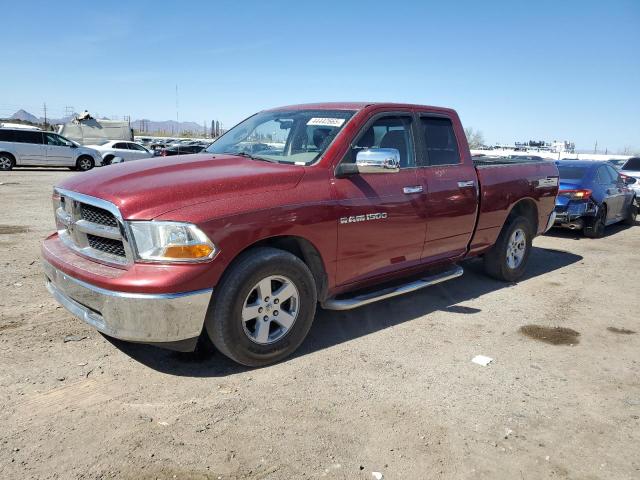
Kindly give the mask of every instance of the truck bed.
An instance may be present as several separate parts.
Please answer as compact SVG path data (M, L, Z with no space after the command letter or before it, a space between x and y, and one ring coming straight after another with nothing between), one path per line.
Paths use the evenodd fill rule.
M534 160L518 158L510 158L494 156L473 156L472 159L474 164L477 168L481 168L490 166L505 165L510 165L538 163L548 163L544 160Z
M554 210L557 188L558 170L554 162L541 160L514 159L495 157L474 157L473 159L478 178L480 193L477 225L470 246L470 255L478 254L494 244L514 204L521 200L530 201L536 205L537 213L534 226L536 235L544 231L549 215Z

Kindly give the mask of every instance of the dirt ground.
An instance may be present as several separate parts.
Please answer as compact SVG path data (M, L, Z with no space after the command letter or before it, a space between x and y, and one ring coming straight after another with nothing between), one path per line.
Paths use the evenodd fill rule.
M308 339L294 357L272 367L255 370L242 368L218 354L205 359L107 339L59 307L44 289L39 258L39 242L54 228L50 196L52 185L73 173L38 168L0 174L0 430L0 473L1 478L248 479L373 479L372 472L382 472L385 479L640 479L640 310L639 227L611 227L605 239L590 240L566 231L536 239L526 279L510 286L485 278L477 261L466 262L463 277L432 288L349 312L319 311ZM495 359L486 367L470 360L479 353ZM530 325L563 328L547 331Z

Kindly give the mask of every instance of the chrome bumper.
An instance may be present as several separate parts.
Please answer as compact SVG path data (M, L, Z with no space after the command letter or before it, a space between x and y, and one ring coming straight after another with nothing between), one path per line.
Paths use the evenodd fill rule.
M202 330L207 309L213 290L209 289L191 292L171 294L142 294L111 291L94 286L65 274L44 260L43 263L47 288L57 301L72 314L106 335L123 340L146 343L162 343L177 342L198 337Z

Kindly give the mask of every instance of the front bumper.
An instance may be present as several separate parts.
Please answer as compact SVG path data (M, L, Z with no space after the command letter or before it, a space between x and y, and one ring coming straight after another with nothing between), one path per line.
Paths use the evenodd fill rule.
M117 292L95 286L69 276L43 259L43 265L47 288L54 298L72 314L108 336L128 341L159 344L172 348L171 344L195 345L195 341L199 336L202 330L206 313L213 290L209 289L182 293L153 294ZM189 348L175 347L182 351Z

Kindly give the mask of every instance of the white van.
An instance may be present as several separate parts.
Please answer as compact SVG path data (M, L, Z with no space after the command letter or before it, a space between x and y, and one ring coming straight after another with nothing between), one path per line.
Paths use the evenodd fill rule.
M28 166L36 166L67 167L73 170L85 171L101 164L102 158L99 152L90 148L83 147L54 132L9 128L0 128L0 170L10 170L15 167Z

